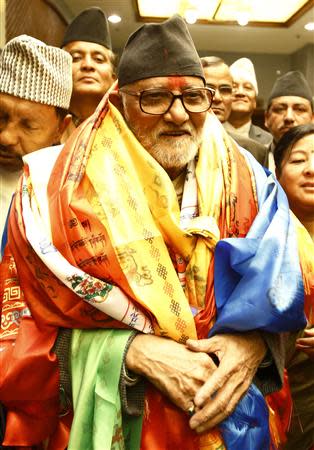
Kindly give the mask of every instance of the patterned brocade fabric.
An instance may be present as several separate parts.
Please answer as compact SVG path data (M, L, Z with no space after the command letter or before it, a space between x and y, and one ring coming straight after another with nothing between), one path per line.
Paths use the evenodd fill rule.
M94 116L81 125L66 144L53 167L48 185L39 169L42 163L40 156L26 158L25 172L10 218L9 243L2 267L2 288L7 290L0 335L4 368L0 381L0 396L8 410L5 445L28 446L49 438L49 450L59 449L60 442L67 443L69 424L59 418L59 372L54 347L59 327L85 330L96 329L135 329L144 333L154 333L183 343L188 338L205 338L216 326L224 328L224 296L214 284L214 253L221 243L240 244L249 233L252 255L244 255L244 264L252 258L253 274L255 257L263 248L254 249L269 231L277 210L267 206L267 201L276 203L276 185L272 181L261 203L256 174L212 114L208 114L203 141L197 160L188 165L180 209L172 182L166 173L139 143L128 128L123 118L105 96ZM264 291L257 298L267 306L261 319L260 304L253 310L258 324L251 327L274 331L303 325L303 308L299 261L296 256L296 270L293 275L297 281L298 291L285 293L292 317L278 314L275 288L271 302ZM216 429L199 437L191 431L185 441L185 433L174 436L176 446L181 449L223 449L224 444L221 432ZM184 430L187 425L186 415L172 406L157 391L149 390L147 402L159 396L160 411L164 411L165 428L173 424L172 419ZM290 243L291 226L288 211L284 211L287 223L282 227L282 239L278 243L279 260L285 263L284 238ZM148 427L144 414L142 450L153 449L144 445L145 439L160 439L160 427ZM265 259L270 275L269 280L275 284L281 275L280 270ZM246 310L236 321L247 327L250 310ZM16 261L17 275L13 285L9 282L11 266L14 279ZM240 311L241 295L230 311ZM257 214L263 206L274 215ZM17 303L13 299L15 288L20 289ZM254 283L255 289L264 290L264 283ZM9 317L6 308L8 297L11 310ZM260 394L261 410L267 410ZM248 396L255 401L255 391ZM239 255L235 246L231 251ZM12 332L12 339L4 332ZM268 418L266 413L266 427L268 431Z

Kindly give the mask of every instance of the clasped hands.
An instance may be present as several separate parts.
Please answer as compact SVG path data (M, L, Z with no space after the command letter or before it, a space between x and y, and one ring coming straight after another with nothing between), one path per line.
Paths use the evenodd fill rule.
M314 327L312 326L313 327L306 328L303 333L303 336L297 339L296 344L296 349L303 352L307 354L310 359L314 360Z
M190 419L190 427L199 433L212 428L229 416L249 387L256 371L266 352L266 347L263 340L257 332L250 332L246 333L218 335L208 339L190 340L184 345L168 339L156 336L139 334L133 341L126 356L126 364L128 369L145 377L182 410L192 413L192 406L195 412ZM219 361L219 365L217 367L210 354L215 354Z

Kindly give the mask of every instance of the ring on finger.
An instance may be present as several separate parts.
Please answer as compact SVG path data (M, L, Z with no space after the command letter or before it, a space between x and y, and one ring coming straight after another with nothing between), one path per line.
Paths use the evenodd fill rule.
M192 405L188 408L187 412L190 417L192 417L195 413L195 405L193 402Z

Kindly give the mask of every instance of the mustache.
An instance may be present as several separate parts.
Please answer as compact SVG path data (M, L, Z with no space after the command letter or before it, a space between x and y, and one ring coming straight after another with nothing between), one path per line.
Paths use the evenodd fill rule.
M179 126L170 126L160 129L159 132L160 134L167 133L185 133L192 134L193 132L192 128L188 126L183 127Z
M15 151L15 150L9 147L5 146L4 146L0 144L0 153L2 156L6 156L9 157L22 159L21 155Z

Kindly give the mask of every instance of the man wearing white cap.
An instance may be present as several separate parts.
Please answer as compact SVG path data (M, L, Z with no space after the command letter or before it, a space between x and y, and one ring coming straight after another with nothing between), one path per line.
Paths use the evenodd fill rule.
M48 45L32 37L25 35L21 35L9 41L2 50L0 61L0 212L0 237L4 227L7 213L14 190L21 172L23 156L41 148L57 144L70 119L67 110L69 106L72 90L71 59L70 55L61 49Z
M225 127L229 131L248 137L261 143L266 145L270 143L272 139L271 134L257 126L252 124L252 116L256 107L256 98L258 94L258 89L254 66L250 59L246 58L240 58L233 63L230 67L230 71L233 79L233 99L231 113Z
M203 67L206 81L206 86L215 90L215 93L211 109L223 125L224 127L226 123L228 128L228 119L231 113L233 97L233 81L229 67L222 59L215 56L201 57L201 63ZM228 134L242 147L249 151L263 166L267 167L268 161L268 153L265 145L247 136L229 131Z

